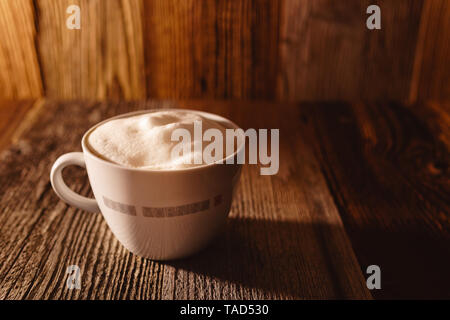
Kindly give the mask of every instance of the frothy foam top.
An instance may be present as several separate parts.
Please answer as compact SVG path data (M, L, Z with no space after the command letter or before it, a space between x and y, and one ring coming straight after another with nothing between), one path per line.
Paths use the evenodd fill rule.
M194 131L194 121L202 121L202 137L204 131L211 128L219 129L225 137L225 126L217 122L195 113L184 111L169 110L153 112L111 120L101 125L92 131L87 138L87 142L91 150L104 159L127 167L169 170L198 166L202 164L194 164L193 158L199 150L203 151L205 144L195 138ZM191 136L190 152L176 157L172 157L172 149L181 142L172 140L172 132L180 127L189 131ZM197 144L201 144L203 148L193 148ZM186 157L190 158L190 163L186 163Z

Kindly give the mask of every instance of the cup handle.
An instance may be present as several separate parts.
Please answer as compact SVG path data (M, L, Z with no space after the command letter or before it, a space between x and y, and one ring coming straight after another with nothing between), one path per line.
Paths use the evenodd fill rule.
M64 201L69 204L77 207L84 210L92 212L101 212L95 199L82 196L76 193L69 188L65 183L62 176L62 170L66 167L72 165L76 165L85 168L85 163L84 156L82 152L73 152L62 155L58 158L53 165L51 170L50 177L51 184L56 194Z

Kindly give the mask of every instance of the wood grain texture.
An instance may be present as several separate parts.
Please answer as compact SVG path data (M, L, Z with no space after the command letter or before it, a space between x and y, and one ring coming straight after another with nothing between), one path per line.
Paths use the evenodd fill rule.
M310 105L304 115L311 133L309 141L314 147L321 167L350 237L362 269L373 264L380 266L382 274L382 289L372 291L375 298L391 299L406 298L450 298L450 277L448 271L450 267L450 181L449 164L450 160L449 145L449 105L433 103L406 107L398 104L334 104Z
M115 98L131 99L144 98L146 94L144 68L142 24L142 0L122 0L95 1L79 0L74 1L68 0L57 1L47 0L38 0L37 5L38 27L39 25L38 46L47 97L54 97L66 99L75 98L87 98L94 99ZM80 6L81 12L81 30L71 30L66 27L66 8L71 4L76 4Z
M415 51L422 1L412 0L390 1L368 1L354 0L350 1L312 0L303 1L285 0L280 39L280 68L278 84L278 98L292 100L385 99L407 100L409 96L409 87ZM368 30L366 26L366 9L371 3L380 5L382 23L381 30Z
M425 1L422 12L419 37L415 57L414 72L412 76L411 82L410 101L431 99L443 101L448 101L450 98L450 17L450 5L449 1L443 0L435 0L433 1Z
M213 1L203 0L1 0L0 7L0 97L8 99L46 97L65 99L125 99L130 100L147 98L205 98L289 101L315 100L378 100L421 101L430 99L444 101L450 97L449 36L450 6L447 0L353 0L345 1L319 0L255 0ZM366 8L373 3L381 7L382 30L368 30L366 26ZM81 8L81 30L66 29L66 7L71 4L78 4Z
M300 133L300 109L293 106L275 106L271 104L199 102L84 103L74 102L58 103L50 101L42 109L48 111L40 115L40 121L23 133L23 138L0 155L0 295L0 299L256 299L329 298L371 298L353 251L319 165ZM281 167L277 176L260 176L258 167L249 165L244 167L241 181L225 232L206 250L188 259L163 263L137 257L124 249L111 233L101 215L86 213L64 204L52 191L48 177L51 164L62 153L79 150L81 136L90 126L104 118L127 111L168 106L188 107L211 111L231 118L244 127L280 128L282 142L280 147ZM64 174L71 188L85 195L90 195L88 180L82 169L69 168ZM82 273L82 290L66 290L66 267L73 264L79 265ZM287 113L279 113L281 107Z
M253 1L195 1L157 0L159 1L144 1L145 31L145 49L148 96L160 98L254 98L269 99L275 97L276 77L278 58L278 31L280 8L280 2L263 0Z
M24 127L31 126L42 106L42 101L38 100L34 101L30 100L15 101L7 100L0 100L0 151L7 147L12 143L17 142L18 136L22 132Z
M13 99L30 99L42 96L42 86L40 72L40 68L35 46L35 40L36 34L33 4L31 0L8 1L2 0L0 4L0 98Z

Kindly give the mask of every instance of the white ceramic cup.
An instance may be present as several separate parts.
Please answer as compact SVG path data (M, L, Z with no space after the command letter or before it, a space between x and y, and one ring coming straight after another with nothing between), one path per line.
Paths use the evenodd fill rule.
M105 120L94 126L85 133L81 142L83 152L73 152L62 155L55 162L51 170L50 179L53 189L62 200L83 210L102 213L109 227L120 242L132 253L148 258L159 260L177 259L192 254L206 246L211 239L219 232L225 221L230 209L234 189L239 179L241 168L240 164L225 164L213 163L190 168L173 170L151 170L125 167L102 159L89 150L86 142L88 135L100 125L110 120L160 110L147 110L125 114ZM95 199L82 196L69 189L62 178L62 170L71 164L86 168ZM191 110L184 110L215 120L232 129L239 128L234 123L222 117L209 113ZM229 156L236 159L237 153L243 151L244 142L239 139L236 153Z

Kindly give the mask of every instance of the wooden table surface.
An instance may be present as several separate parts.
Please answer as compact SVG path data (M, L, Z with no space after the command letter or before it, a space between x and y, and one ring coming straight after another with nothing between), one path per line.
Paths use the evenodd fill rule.
M0 102L0 287L0 299L319 299L350 298L354 299L425 298L450 298L450 187L449 183L450 105L431 102L408 106L395 103L317 103L291 104L259 102L174 101L116 102L64 102L41 100L37 101L4 101ZM50 166L64 152L81 151L80 138L89 127L105 118L128 111L161 107L185 107L210 111L232 119L243 128L280 128L280 170L276 176L261 176L257 165L245 165L225 231L211 246L194 256L179 261L157 262L135 256L122 247L112 234L101 215L88 213L65 204L54 194L49 181ZM68 168L63 174L71 188L85 195L91 194L86 172L80 168ZM381 290L368 290L366 286L366 267L377 264L381 269ZM81 289L66 289L68 265L78 265L81 270Z

